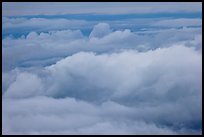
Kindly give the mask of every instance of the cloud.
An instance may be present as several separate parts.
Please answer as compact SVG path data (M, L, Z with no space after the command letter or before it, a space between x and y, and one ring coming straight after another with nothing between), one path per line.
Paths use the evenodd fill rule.
M42 31L66 29L74 29L78 28L78 29L85 27L89 27L87 26L92 24L82 20L70 20L62 18L56 19L37 18L33 18L29 19L25 18L13 18L3 17L2 26L4 34L5 33L16 33L16 31L20 31L26 33L27 33L33 30L41 32ZM80 28L79 27L80 25Z
M141 51L146 51L151 49L155 49L159 47L166 47L170 46L175 43L185 44L190 47L195 47L199 50L201 50L202 39L199 38L202 33L201 28L182 28L178 29L174 28L168 29L163 29L143 30L135 32L129 29L117 30L112 30L109 24L105 23L100 23L95 25L89 36L84 35L80 30L69 30L51 30L47 32L38 32L32 31L27 34L22 36L18 38L8 36L2 40L2 45L3 71L14 69L15 67L32 66L45 66L53 63L63 57L82 51L93 51L97 53L113 52L122 50L123 49L135 49ZM161 39L165 39L165 41L161 41Z
M68 30L64 30L62 31L51 31L47 33L43 33L38 34L35 32L30 32L26 37L22 37L18 39L9 38L9 37L2 41L4 41L4 42L2 50L4 51L3 56L3 61L4 65L3 66L3 70L7 70L13 68L15 68L16 65L33 60L35 61L34 65L38 59L42 61L42 59L46 60L50 58L58 58L61 56L76 52L76 49L80 47L84 40L81 31L77 30L76 31ZM59 46L54 46L57 44ZM35 55L38 54L38 56ZM69 46L66 45L71 45Z
M110 103L103 104L103 106L95 106L91 104L81 101L77 101L71 98L57 99L46 97L36 97L20 100L9 100L5 99L3 103L7 105L3 107L4 111L3 116L3 134L117 134L166 134L176 134L175 132L166 128L161 128L152 123L148 124L148 123L141 121L135 122L127 121L119 122L112 117L112 120L110 120L110 116L108 117L105 115L111 115L112 111L106 109ZM116 104L112 104L112 108L116 107L118 112L123 113L124 110Z
M190 27L194 26L199 27L203 24L201 18L175 18L171 19L159 17L160 16L151 19L142 17L129 17L124 19L119 17L115 16L116 20L106 20L106 22L102 23L101 22L100 18L98 22L97 18L96 20L92 19L93 20L89 21L85 18L83 20L83 17L75 19L71 18L70 19L65 17L57 18L51 17L53 18L31 17L33 18L19 17L2 17L2 25L3 33L4 35L17 34L25 35L32 31L40 32L45 31L43 32L69 29L78 29L83 30L84 28L84 32L88 30L91 30L94 26L95 24L95 29L100 28L107 31L106 33L104 32L103 31L104 35L109 33L111 32L110 26L113 28L116 29L133 29L136 27L148 28L151 27L157 27L157 29L159 29L158 27L186 27L190 26ZM110 25L109 27L104 25L104 23L106 23L110 24ZM91 17L89 18L93 18L95 17ZM106 27L104 28L101 27Z
M176 27L191 26L202 26L202 19L190 19L180 18L178 19L163 20L153 23L152 26L168 27Z
M100 24L95 25L91 33L90 32L90 37L94 37L99 38L103 37L109 34L110 33L111 33L110 27L109 24L105 23L98 23Z
M41 79L40 79L35 75L34 75L27 73L22 73L18 75L17 76L15 82L12 83L7 90L6 94L5 92L5 97L7 96L15 98L22 97L31 97L37 93L42 92L42 86ZM33 87L32 89L29 87Z
M17 3L3 3L2 31L2 134L46 134L51 135L66 134L128 134L145 135L176 134L193 135L202 134L202 34L201 3L155 3L88 3L40 3Z
M97 14L136 14L147 13L145 14L152 13L171 13L178 12L182 13L197 12L201 12L202 10L202 6L201 2L183 2L177 3L171 2L167 3L157 2L150 3L142 2L119 2L115 3L111 2L105 3L107 2L91 2L87 3L81 2L82 3L71 2L67 3L67 2L60 3L56 2L40 2L42 3L34 2L23 2L19 3L15 2L3 2L2 6L2 10L3 16L15 16L36 15L53 15L74 14L90 14L88 13Z
M201 76L201 53L191 48L180 45L176 45L167 48L163 48L145 52L138 52L134 50L127 50L116 53L106 53L98 55L91 52L81 52L65 58L50 66L45 67L36 71L16 70L16 78L9 85L3 96L3 133L6 134L200 134L202 117ZM192 132L186 132L189 128ZM21 122L21 126L16 124Z

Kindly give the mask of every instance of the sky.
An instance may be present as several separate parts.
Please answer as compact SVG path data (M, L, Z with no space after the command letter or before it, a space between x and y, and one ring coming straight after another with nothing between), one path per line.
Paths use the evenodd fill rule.
M117 2L65 2L28 2L30 3L24 2L12 2L6 3L8 2L3 2L3 7L2 8L3 12L3 16L17 16L38 15L53 15L74 14L120 14L149 13L160 13L164 12L171 13L182 12L186 13L197 12L202 12L202 6L201 2L176 2L178 3L170 2Z
M2 2L2 134L36 135L81 134L93 135L97 134L140 135L170 135L179 134L183 135L202 134L202 35L202 2L173 2L169 3L155 2L85 2L49 2Z

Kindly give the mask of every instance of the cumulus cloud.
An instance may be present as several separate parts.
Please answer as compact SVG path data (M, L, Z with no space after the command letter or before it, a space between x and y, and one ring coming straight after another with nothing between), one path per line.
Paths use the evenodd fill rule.
M118 115L115 112L124 113L124 108L117 104L113 104L107 103L100 106L95 106L91 104L81 101L77 101L71 98L57 99L46 97L36 97L20 100L4 100L3 104L7 104L4 107L3 119L3 134L117 134L176 134L175 132L169 129L165 128L161 128L157 126L153 123L147 123L142 121L130 122L132 121L127 121L120 122L113 118ZM106 108L110 106L115 108L114 114L112 114L113 111Z
M10 70L18 66L25 66L27 65L32 66L32 64L37 65L44 65L50 64L62 57L76 53L82 51L93 51L97 53L111 52L116 51L123 49L136 49L140 51L146 51L151 49L155 49L159 47L166 47L170 46L175 43L180 42L184 43L190 47L195 47L200 50L201 46L202 39L199 39L202 33L200 28L195 28L167 29L159 31L157 30L147 30L143 31L133 32L130 29L118 30L113 31L108 23L100 23L95 25L89 36L84 35L80 30L68 30L41 32L39 33L34 31L30 32L27 36L23 36L19 38L6 37L2 41L3 50L2 54L3 58L3 70ZM161 39L165 39L165 41L161 41ZM51 60L47 60L51 58Z
M21 17L2 17L2 24L3 34L7 35L11 33L15 33L26 34L32 31L42 32L43 31L47 32L48 31L53 30L74 29L86 29L84 30L90 29L95 25L94 29L100 29L100 33L104 35L108 34L111 30L109 24L105 25L105 23L102 23L96 20L87 21L87 20L84 16L83 20L79 18L80 19L58 18L45 18L35 17L31 18ZM199 27L202 25L202 21L201 17L199 18L179 18L167 19L159 17L155 17L152 19L138 17L140 18L131 17L131 16L126 19L114 20L107 20L106 22L112 25L110 26L113 27L117 29L120 28L134 28L135 26L148 27L152 26L153 27L182 27L186 26L186 27L190 26ZM120 17L115 16L116 19Z
M22 5L15 3L3 3L2 27L3 31L2 44L2 134L43 134L47 135L68 134L134 134L138 135L183 134L202 134L202 29L202 19L197 16L201 10L201 3L169 3L164 6L161 2L156 4L150 3L125 3L121 8L121 3L99 3L100 7L105 8L98 8L96 3L89 3L91 5L71 3L50 4L44 7L46 3L38 4L38 11L30 9L35 7L37 3L21 3ZM47 16L7 17L14 13L19 16L26 15L60 15L62 16ZM82 13L80 12L92 14L61 15L69 13ZM149 18L145 13L156 13ZM127 14L128 15L103 15L106 14ZM172 13L183 12L178 16ZM134 15L128 13L144 13ZM168 12L170 16L164 16ZM142 19L139 15L145 15ZM27 4L25 8L20 7ZM26 12L28 7L30 13ZM73 20L75 16L78 20ZM11 9L12 5L16 7Z
M92 37L101 38L105 36L111 32L109 24L105 23L100 23L96 25L95 25L91 33L90 32L90 37Z
M16 78L15 82L11 84L7 90L5 97L8 96L13 98L26 97L31 97L37 93L39 92L43 92L41 91L42 89L41 80L35 75L34 75L27 73L23 73L19 74ZM32 87L34 88L31 88Z
M35 72L16 71L17 75L14 81L10 83L3 96L3 129L3 134L187 134L186 129L196 130L188 133L200 134L202 117L201 104L202 100L201 96L201 54L193 49L181 45L179 46L174 46L141 53L134 50L123 51L119 53L115 53L98 55L91 52L83 52L75 54L59 61L53 65L45 67ZM20 122L21 126L16 124Z

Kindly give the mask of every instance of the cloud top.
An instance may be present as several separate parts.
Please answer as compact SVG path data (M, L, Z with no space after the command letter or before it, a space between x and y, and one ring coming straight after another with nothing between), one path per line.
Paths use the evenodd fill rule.
M192 49L184 46L174 46L141 53L132 50L117 53L97 55L89 52L81 52L68 57L59 61L55 64L44 68L43 70L39 70L35 73L15 71L16 79L11 82L3 96L3 119L5 124L3 130L5 134L63 134L158 134L185 134L188 132L182 132L191 128L195 131L202 120L201 112L201 76L201 55ZM20 121L22 126L16 126ZM196 134L200 134L198 130ZM13 118L13 120L8 119Z

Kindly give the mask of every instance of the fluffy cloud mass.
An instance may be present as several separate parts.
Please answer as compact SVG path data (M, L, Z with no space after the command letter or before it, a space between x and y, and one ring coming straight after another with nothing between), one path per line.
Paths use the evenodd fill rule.
M199 28L183 28L177 29L173 28L161 30L148 30L133 32L129 29L118 30L114 31L111 29L109 24L105 23L100 23L95 25L89 36L84 35L80 30L60 30L62 31L51 30L47 32L42 32L38 33L34 31L32 31L25 36L23 35L18 38L14 38L10 36L4 38L2 42L3 44L2 52L3 60L3 71L13 69L17 66L44 66L48 64L51 64L60 59L78 52L83 51L92 51L98 53L102 53L119 51L122 49L135 49L141 51L146 51L162 47L168 47L172 45L172 43L184 44L189 47L196 47L196 49L201 49L202 37L202 30ZM165 39L165 41L161 41L161 39Z
M14 79L7 88L3 96L3 124L4 133L17 134L113 134L173 134L182 133L201 124L201 104L202 100L201 96L201 55L192 49L180 45L172 46L172 47L141 53L132 50L124 51L117 53L97 55L90 52L81 52L68 57L59 61L55 65L48 66L34 72L15 70L8 75L15 75ZM176 127L178 131L172 129ZM20 127L19 122L22 124Z
M202 41L202 24L199 19L169 19L159 20L147 23L148 27L144 27L140 24L141 29L130 28L126 28L128 20L119 22L95 22L78 20L33 18L29 19L19 18L9 18L5 17L3 23L3 30L6 36L2 38L2 108L2 130L3 134L55 134L137 134L135 135L144 134L202 134ZM16 31L25 27L25 34L18 36L11 35ZM91 28L90 32L86 33L81 29L87 26Z

